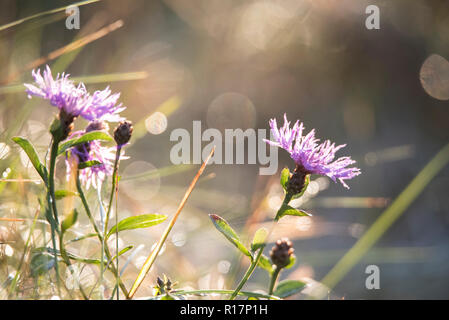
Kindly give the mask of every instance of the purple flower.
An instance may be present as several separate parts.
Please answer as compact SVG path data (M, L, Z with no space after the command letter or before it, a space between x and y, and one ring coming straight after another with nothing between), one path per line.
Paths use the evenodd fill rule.
M92 95L88 93L83 83L76 86L73 81L69 79L69 75L64 73L62 75L58 74L54 80L50 68L48 65L41 76L40 70L32 70L32 75L34 79L34 84L24 84L27 89L28 97L36 96L50 101L51 104L61 110L65 111L65 113L74 117L81 116L90 121L98 120L105 121L120 121L124 119L118 114L126 108L120 104L117 105L117 101L120 96L119 92L111 95L111 91L108 87L102 91L95 91Z
M101 145L100 141L95 140L84 144L73 147L66 153L67 181L69 180L73 170L76 170L79 163L90 161L98 161L100 164L85 168L80 170L80 181L88 190L91 184L95 189L99 188L106 177L112 175L113 171L113 165L116 155L117 147L105 147ZM80 131L74 132L69 138L81 137L84 133L89 131L89 127L91 126L95 128L98 127L98 122L94 122L89 125L87 131ZM128 157L124 156L122 151L120 158L123 159L128 159Z
M32 70L32 75L36 85L28 84L24 84L27 89L28 97L35 96L48 100L49 100L52 105L58 107L59 110L63 110L68 114L75 117L84 114L89 106L86 102L86 95L88 94L84 84L81 83L77 86L74 85L73 81L69 80L69 75L67 74L57 75L54 80L49 66L48 65L41 76L40 70Z
M336 146L328 140L320 144L318 139L315 138L315 129L312 129L307 135L303 135L304 125L297 120L292 129L290 124L285 113L284 116L284 124L282 128L278 129L276 119L271 119L269 123L275 141L264 140L269 144L275 146L285 149L289 154L301 171L307 174L316 174L328 176L335 182L339 180L343 186L349 189L348 185L343 181L353 178L361 173L360 169L355 167L347 167L356 162L349 157L341 157L334 160L336 152L347 145L342 145Z

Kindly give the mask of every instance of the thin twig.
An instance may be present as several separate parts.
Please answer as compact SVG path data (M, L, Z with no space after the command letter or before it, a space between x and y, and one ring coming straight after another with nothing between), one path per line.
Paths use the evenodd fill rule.
M177 220L184 206L195 186L199 178L203 172L208 162L212 156L215 150L215 146L206 159L203 163L201 167L192 181L181 202L174 216L167 227L151 253L148 257L140 271L129 293L128 298L131 299L134 295L152 266L158 255L169 233L173 227Z

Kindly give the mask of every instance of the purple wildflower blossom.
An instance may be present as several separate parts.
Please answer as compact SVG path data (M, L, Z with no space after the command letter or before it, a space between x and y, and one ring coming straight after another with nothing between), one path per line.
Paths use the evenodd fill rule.
M95 189L99 188L106 177L112 175L113 171L113 164L115 159L117 147L105 147L101 145L100 141L96 140L84 144L72 147L66 155L67 180L69 180L72 172L72 168L76 168L79 163L90 161L98 161L100 164L85 168L80 170L80 181L88 190L91 184ZM76 131L69 137L70 139L81 136L87 131ZM124 156L122 151L121 159L128 159L128 157ZM72 160L76 163L71 163Z
M50 67L48 65L41 75L39 68L37 71L33 70L32 75L34 79L34 84L24 84L27 89L28 97L36 96L50 101L51 104L69 115L76 117L81 116L90 121L98 120L107 121L120 121L124 119L118 114L126 108L120 104L117 105L117 101L120 96L119 92L111 95L111 91L108 87L102 91L95 91L92 95L88 93L83 83L76 86L73 81L69 79L69 75L64 73L62 75L57 74L56 78L53 78Z
M290 124L285 113L284 116L284 124L282 128L278 129L276 119L271 119L269 123L275 141L264 140L269 144L275 146L280 147L287 151L300 169L303 172L307 174L316 174L328 176L335 182L339 180L346 189L350 187L343 181L353 178L361 173L360 169L355 167L347 167L356 162L349 157L341 157L334 160L336 152L347 145L336 145L327 140L319 145L319 139L315 139L315 129L312 129L307 135L303 135L304 125L297 120L292 129Z

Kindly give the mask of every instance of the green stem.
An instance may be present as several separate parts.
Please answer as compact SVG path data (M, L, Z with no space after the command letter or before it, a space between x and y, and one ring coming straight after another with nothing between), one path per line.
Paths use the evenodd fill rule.
M82 189L81 184L79 178L79 172L78 170L76 178L76 182L77 190L80 196L83 206L90 221L93 226L98 238L101 244L102 242L103 244L103 237L94 220L87 202L86 198ZM118 278L120 288L125 296L128 297L128 292L123 282L122 282L120 278ZM109 262L113 260L106 242L105 243L104 252ZM111 271L115 276L119 275L113 264L110 265Z
M252 274L256 267L265 246L264 244L259 250L257 255L255 259L253 259L250 266L242 279L239 284L237 288L235 289L230 298L230 300L234 300L236 296L237 296L244 285Z
M272 295L273 293L274 287L277 279L281 270L281 268L279 268L276 266L271 276L270 284L269 289L269 295Z
M107 211L106 216L104 228L105 228L105 232L107 232L111 208L112 208L112 204L114 196L114 192L116 187L117 174L118 168L118 164L120 156L121 151L121 147L117 146L116 156L115 159L113 172L112 179L112 184L110 197Z
M54 180L55 172L56 160L58 153L59 140L53 138L51 146L50 157L50 165L48 187L48 196L47 198L50 203L49 208L53 212L53 216L50 221L52 242L53 248L56 253L56 232L59 235L58 227L59 223L56 201L55 192L55 185ZM58 262L55 254L54 258L56 277L58 292L60 295L60 290L59 269Z
M63 240L63 232L61 232L59 239L60 252L61 256L69 269L73 277L76 279L79 279L76 277L78 277L75 273L75 271L71 267L71 263L66 251L65 248ZM89 300L89 299L81 285L81 283L77 280L78 284L78 286L82 295L85 300ZM56 252L55 255L56 257Z

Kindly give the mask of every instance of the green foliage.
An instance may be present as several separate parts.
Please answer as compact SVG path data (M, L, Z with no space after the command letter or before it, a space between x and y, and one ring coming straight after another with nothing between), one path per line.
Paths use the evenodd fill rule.
M107 234L106 239L117 230L118 232L126 230L136 229L141 228L145 228L159 224L166 220L167 216L159 214L142 214L144 215L139 215L126 218L120 221L117 225L112 227Z
M84 162L78 164L78 169L83 169L94 166L102 164L101 163L101 162L96 160L93 160Z
M279 283L275 291L274 290L274 295L279 297L281 298L285 298L300 292L306 287L306 283L303 282L298 280L285 280L280 282Z
M59 155L71 148L94 140L113 141L113 138L108 134L102 131L94 131L86 133L80 137L71 139L65 142L60 145L58 151L58 155Z
M30 161L36 170L43 180L46 185L47 183L48 177L48 173L46 168L41 162L39 159L38 155L33 146L26 138L20 137L13 137L12 140L16 143L24 150L28 157Z
M296 209L284 203L278 211L276 216L276 220L278 220L287 215L296 216L311 216L310 214L302 210Z
M284 168L281 172L281 174L280 183L286 193L287 190L287 184L290 178L291 174L289 169L288 168Z
M269 258L264 255L261 255L258 262L258 266L265 270L269 273L272 274L274 270Z
M61 232L63 233L75 224L77 220L78 216L78 212L75 208L63 221L61 224Z
M214 214L210 214L209 217L210 217L212 222L217 229L219 231L225 236L228 241L229 241L236 247L244 254L252 258L252 256L248 249L245 247L236 233L224 219L219 216Z
M251 244L251 250L254 252L258 249L264 246L265 246L265 242L268 235L268 230L265 228L261 228L257 230L253 238L253 240Z
M292 267L293 267L296 262L297 259L295 255L293 253L290 258L290 261L288 265L283 268L288 269Z
M78 196L80 195L76 192L65 190L56 190L55 193L55 198L58 200L60 200L66 197L69 197Z

